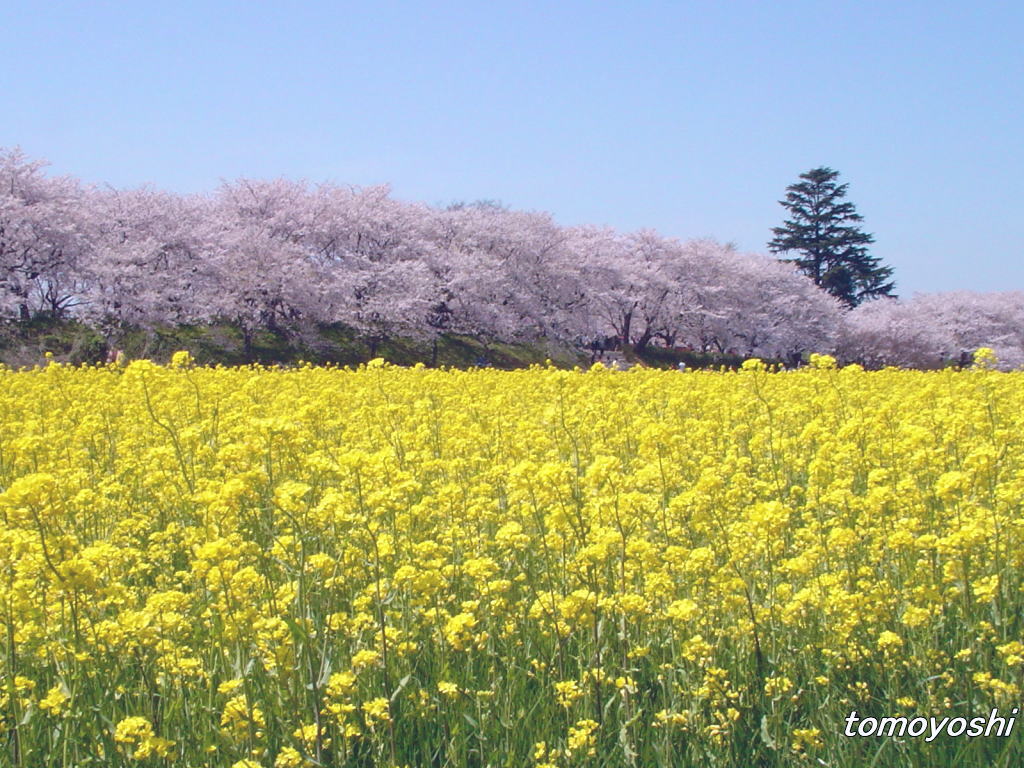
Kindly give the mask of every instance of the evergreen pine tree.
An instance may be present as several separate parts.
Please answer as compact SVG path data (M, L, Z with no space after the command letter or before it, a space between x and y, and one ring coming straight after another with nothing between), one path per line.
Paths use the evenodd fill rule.
M772 230L774 237L767 246L775 254L796 251L800 256L783 260L795 264L818 285L850 307L856 306L867 299L893 295L892 269L881 264L879 259L870 255L866 246L874 242L873 236L862 231L858 225L862 219L851 202L843 201L849 184L837 184L838 172L826 167L818 167L800 175L801 181L787 187L786 199L778 202L791 213L791 218Z

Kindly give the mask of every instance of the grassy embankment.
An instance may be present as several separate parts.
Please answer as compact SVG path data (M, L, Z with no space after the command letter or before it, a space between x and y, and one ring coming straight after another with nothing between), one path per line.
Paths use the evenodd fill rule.
M593 352L560 345L539 343L523 344L488 342L471 336L447 334L434 341L400 337L389 338L373 344L348 327L326 326L302 331L256 332L247 354L241 330L229 324L164 327L149 330L135 329L121 333L116 340L106 340L98 331L75 321L36 319L26 323L0 323L0 363L15 368L43 364L49 351L57 361L75 364L104 362L110 348L122 350L128 359L151 359L165 364L176 350L188 350L199 364L239 365L253 363L289 365L304 361L316 364L358 365L378 356L397 366L423 363L431 367L493 367L503 369L524 368L549 359L558 367L588 366L593 360ZM689 367L738 366L743 358L652 348L639 352L628 347L620 354L625 363L657 368L675 368L681 361Z

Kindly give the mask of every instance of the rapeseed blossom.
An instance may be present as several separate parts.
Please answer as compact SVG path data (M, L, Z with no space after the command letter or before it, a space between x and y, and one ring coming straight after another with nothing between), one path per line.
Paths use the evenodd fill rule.
M247 766L489 764L538 766L870 764L878 748L839 735L846 713L957 716L1016 706L1024 689L1024 524L1024 373L998 373L982 349L969 370L869 372L816 355L807 369L781 374L756 359L736 371L470 371L395 368L378 359L364 368L203 368L182 352L166 368L149 362L0 372L0 722L1 764ZM999 745L979 739L962 745L964 764L986 764ZM919 743L893 743L890 762L926 762Z

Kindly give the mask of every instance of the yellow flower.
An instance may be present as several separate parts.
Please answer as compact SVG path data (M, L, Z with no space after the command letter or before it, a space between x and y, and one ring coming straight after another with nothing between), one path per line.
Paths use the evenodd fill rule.
M974 367L978 369L986 369L993 368L998 364L998 359L993 349L986 347L979 347L973 354Z
M571 707L573 703L583 695L583 691L575 680L555 682L554 686L558 703L567 708Z
M186 368L191 366L194 362L191 353L185 349L180 351L177 351L172 354L170 365L171 368Z
M133 716L121 720L115 727L114 742L124 746L132 758L136 760L144 760L154 755L161 758L169 758L176 743L154 735L153 726L147 719L139 716Z
M459 687L452 683L444 681L440 681L437 686L440 693L444 696L450 698L456 697L459 693Z
M821 748L824 744L821 735L821 730L813 727L808 729L794 729L792 732L792 749L797 752L801 752L808 749Z
M62 685L54 685L47 693L45 697L40 700L39 707L41 710L49 712L52 716L59 716L63 711L65 706L70 698Z
M351 661L353 669L361 669L375 664L381 659L381 654L375 650L365 649L354 654Z
M884 652L891 652L900 649L903 645L903 641L901 637L894 632L886 630L880 633L878 640L878 648Z
M794 686L792 681L788 678L783 676L781 677L772 677L766 678L764 686L764 691L766 695L773 697L785 694L792 690Z
M577 723L569 728L567 739L567 746L571 753L582 749L586 749L588 755L592 756L596 754L594 747L596 743L596 738L594 734L598 727L597 721L587 719L578 721Z
M233 679L220 683L217 690L219 694L230 695L243 685L243 679Z
M383 697L379 697L363 703L361 708L366 715L371 724L375 721L386 722L391 721L389 700Z
M316 747L318 732L320 737L320 742L321 748L329 748L331 743L331 739L326 737L326 730L322 728L318 731L317 724L309 724L300 727L295 730L292 735L297 741L301 742L307 752L314 752Z
M121 743L134 744L153 735L152 724L145 718L138 716L132 716L122 720L115 726L114 741Z

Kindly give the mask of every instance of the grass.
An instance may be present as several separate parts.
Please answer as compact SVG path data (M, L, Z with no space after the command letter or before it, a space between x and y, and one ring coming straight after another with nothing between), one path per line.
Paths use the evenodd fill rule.
M466 335L444 334L435 341L405 337L392 337L373 342L341 324L275 331L265 330L255 332L247 354L241 329L229 324L162 326L149 329L128 328L109 342L96 330L78 321L37 318L24 322L10 322L0 325L0 362L12 368L29 367L45 362L48 352L58 361L74 364L104 362L110 349L121 350L128 359L151 359L165 364L176 350L188 350L198 364L242 365L248 363L271 365L293 365L303 361L320 365L357 366L378 356L393 364L409 366L421 363L433 367L519 369L551 359L556 366L566 368L587 364L587 355L568 346L542 343L518 344L492 342Z

